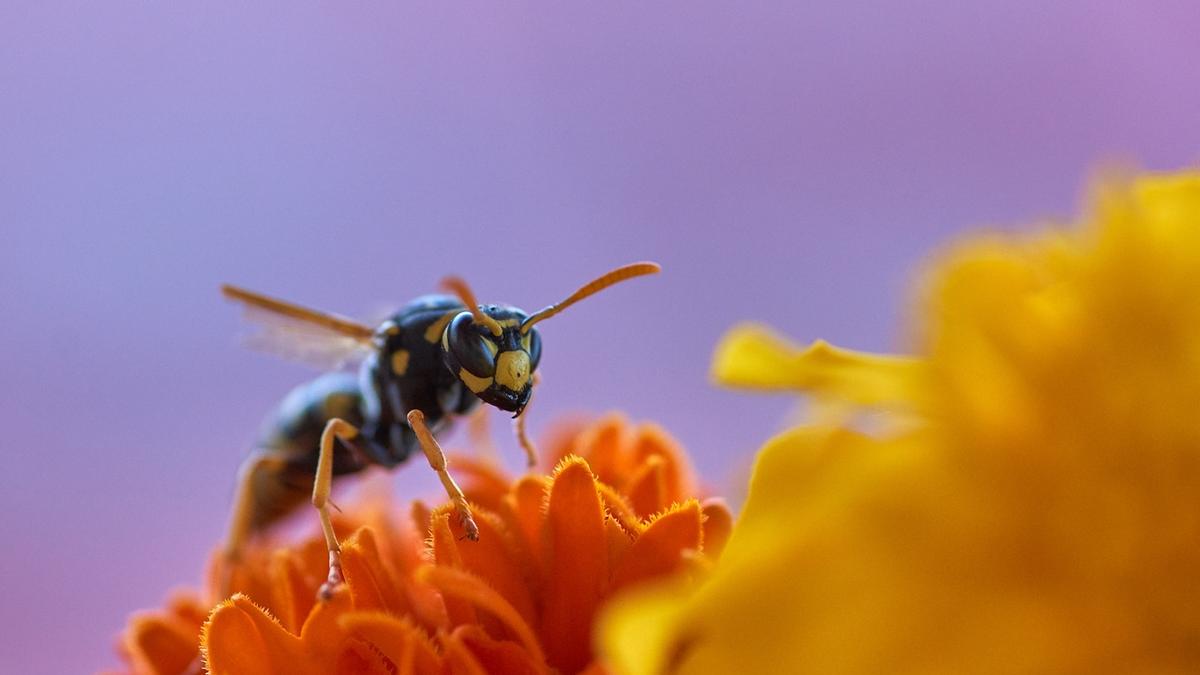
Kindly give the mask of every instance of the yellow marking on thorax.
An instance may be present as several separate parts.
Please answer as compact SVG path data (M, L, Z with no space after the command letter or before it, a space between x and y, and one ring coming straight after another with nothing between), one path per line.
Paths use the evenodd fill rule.
M391 358L391 366L393 373L397 376L403 376L407 370L411 356L410 351L401 349L394 352Z
M323 403L322 410L323 414L328 418L343 418L348 416L355 406L355 401L353 396L343 393L336 393L326 397Z
M478 394L488 389L493 382L493 378L485 378L479 377L471 373L464 368L460 368L458 375L460 379L473 393Z
M495 370L495 381L501 385L513 391L522 391L527 384L530 374L530 365L529 356L524 350L509 350L501 353L496 361Z
M449 311L430 325L424 334L424 339L430 343L437 343L441 337L446 327L449 323L456 315L465 310L458 308Z

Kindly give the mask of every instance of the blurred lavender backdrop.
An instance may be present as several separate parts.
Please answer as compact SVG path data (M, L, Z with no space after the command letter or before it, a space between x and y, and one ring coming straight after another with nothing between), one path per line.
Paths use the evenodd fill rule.
M234 472L265 411L308 370L240 349L238 313L215 290L225 280L345 313L369 313L426 291L446 272L465 273L483 297L537 308L607 266L635 259L658 259L666 273L613 291L546 325L545 383L533 412L535 429L565 410L622 408L662 422L687 443L708 480L735 493L751 452L778 424L790 401L716 391L706 382L707 361L718 334L740 318L766 319L800 339L820 336L860 349L892 346L910 268L931 245L967 225L1070 213L1090 168L1113 159L1164 169L1195 162L1200 121L1200 15L1189 3L1011 2L659 4L381 7L364 3L261 3L251 8L137 2L55 3L6 0L0 7L0 418L4 603L0 604L0 671L16 673L83 672L116 662L110 646L129 611L158 604L169 587L198 579L207 553L223 531ZM413 466L398 481L412 491L437 490L427 470Z

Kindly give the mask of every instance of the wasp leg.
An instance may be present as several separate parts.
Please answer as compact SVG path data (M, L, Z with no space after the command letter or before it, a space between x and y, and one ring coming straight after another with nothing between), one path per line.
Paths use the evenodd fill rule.
M531 468L535 466L537 462L537 451L535 445L528 435L526 425L526 420L529 406L534 398L531 392L529 401L520 415L516 417L513 423L513 429L518 443L525 453L528 467Z
M492 460L499 462L500 453L494 442L491 434L489 418L489 407L481 405L468 414L466 430L471 445L477 454Z
M535 445L529 437L527 433L526 424L527 412L532 402L536 387L541 381L540 375L536 371L532 377L535 390L531 390L530 397L520 415L516 417L513 425L513 429L518 443L525 452L527 461L527 465L530 469L535 466L537 462L537 450Z
M419 410L412 410L407 415L407 421L417 436L419 442L431 466L437 474L454 505L468 538L473 541L478 541L479 530L471 514L466 498L447 470L444 452L426 425L424 414Z
M280 474L287 461L281 453L260 450L245 459L239 469L237 491L230 526L223 549L223 554L218 573L218 588L214 589L217 596L213 601L218 601L232 594L233 569L240 560L246 542L255 528L255 524L262 516L261 493L265 482Z
M342 419L334 418L327 423L323 431L320 442L320 451L313 488L312 503L317 509L329 553L329 569L327 579L318 590L318 597L322 600L328 600L343 580L340 556L340 546L333 528L329 507L331 503L329 499L332 483L335 440L340 439L347 445L353 447L353 442L360 434L358 429Z

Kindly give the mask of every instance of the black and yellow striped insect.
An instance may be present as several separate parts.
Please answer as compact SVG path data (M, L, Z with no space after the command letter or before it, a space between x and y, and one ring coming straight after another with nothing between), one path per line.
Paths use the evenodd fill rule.
M276 350L301 359L362 359L357 373L331 372L291 391L268 421L256 449L244 463L225 551L227 560L237 560L248 538L288 513L309 498L318 511L330 554L329 578L320 593L326 598L341 580L339 545L330 520L329 495L333 477L360 471L372 465L394 468L420 447L439 476L471 540L479 535L463 494L446 469L446 459L434 436L447 428L453 418L470 412L480 401L520 416L529 402L542 351L541 340L535 325L604 288L634 277L659 272L657 263L633 263L613 270L593 280L562 301L532 314L508 305L479 305L464 280L452 277L442 282L449 295L427 295L410 302L375 328L337 315L316 311L229 285L221 287L225 297L243 304L267 329L260 335ZM532 464L532 450L526 442L525 447Z

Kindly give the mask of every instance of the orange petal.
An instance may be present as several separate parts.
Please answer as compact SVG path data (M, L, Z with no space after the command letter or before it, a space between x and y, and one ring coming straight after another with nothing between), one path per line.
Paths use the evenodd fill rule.
M273 552L269 566L268 575L272 585L271 606L285 629L292 633L298 633L305 617L309 614L315 602L317 584L303 571L299 557L292 550L280 548Z
M371 644L354 640L350 640L345 643L333 662L332 667L322 672L332 675L395 675L397 669L395 665L376 651Z
M443 653L448 670L451 675L489 675L482 665L464 644L456 632L454 633L443 633L438 636L443 648Z
M640 518L623 495L607 484L598 481L596 486L608 515L618 523L628 534L635 535L644 529L640 522Z
M201 648L205 656L207 671L212 675L268 675L279 672L305 673L313 672L300 653L299 639L283 630L280 624L244 596L239 594L217 606L204 626L201 639Z
M444 518L456 538L436 537L434 543L434 561L455 561L454 566L471 572L483 580L515 607L525 621L532 624L535 617L535 610L526 575L528 571L521 562L522 558L512 537L496 515L480 508L471 508L479 530L478 541L465 540L459 522L451 517L454 507L443 507L435 511L434 519ZM450 546L455 549L451 552L443 552L438 549L443 546Z
M457 537L451 529L450 523L451 517L449 511L440 509L431 516L434 560L438 566L456 569L462 569L464 565L461 554L456 544ZM451 627L452 626L477 623L478 619L473 607L467 602L458 597L443 597Z
M342 562L344 575L352 596L355 608L362 610L373 610L388 611L398 615L410 613L411 608L395 583L394 577L380 555L373 530L363 527L346 539L342 547Z
M628 472L630 465L626 450L630 439L628 419L622 414L614 412L606 414L582 432L576 441L574 452L586 460L597 478L603 482L618 486Z
M704 516L703 529L703 552L713 560L718 559L732 530L733 524L733 515L724 500L717 498L711 498L703 502L702 511Z
M653 520L633 544L624 557L621 567L614 571L612 585L613 591L644 580L670 573L680 568L685 562L685 553L699 551L702 539L702 516L699 503L694 500L689 500Z
M306 653L309 657L336 654L342 649L346 641L346 636L339 626L339 618L353 609L352 594L343 586L328 600L317 603L301 629L300 638Z
M550 492L546 514L547 560L545 592L541 631L550 664L566 671L579 670L591 660L591 621L608 577L608 554L604 512L592 473L584 460L575 457L564 460L556 472Z
M448 467L450 472L460 483L469 501L493 511L498 509L509 489L512 480L501 467L489 460L456 454L448 457Z
M511 528L515 534L519 534L524 549L529 557L527 562L536 576L541 568L541 533L544 516L543 510L549 489L549 481L544 476L524 476L516 483L508 497L508 512L514 520Z
M431 508L421 500L414 500L411 505L411 515L414 526L417 532L427 536L430 530Z
M605 526L607 538L608 564L609 569L616 569L632 546L636 535L628 531L614 519L606 519Z
M342 616L339 621L340 626L351 635L371 643L385 658L397 667L399 673L425 673L441 671L441 660L434 650L427 634L406 617L400 618L381 612L354 612Z
M549 427L544 433L538 445L540 452L539 466L548 472L554 468L562 459L571 454L577 454L576 447L578 439L592 424L588 416L579 416L559 418L550 423Z
M193 591L178 591L171 594L167 601L166 611L189 624L197 627L196 635L198 636L199 628L207 619L211 606L206 603L202 603Z
M517 643L510 641L498 641L476 626L462 626L454 631L461 642L473 655L487 673L502 673L506 675L534 675L547 672L544 664L540 664L525 650Z
M635 465L643 463L653 457L662 458L663 463L665 502L663 506L680 501L696 494L695 479L685 451L675 438L659 425L652 423L644 423L639 425L635 433L632 454Z
M136 672L157 674L180 673L199 656L198 640L199 632L197 627L176 616L165 616L147 613L134 616L123 639L123 647Z
M422 569L419 576L437 588L446 596L460 598L470 602L498 619L505 627L532 656L537 663L544 663L545 659L542 649L532 629L511 604L498 593L477 577L467 572L446 567L431 566Z
M648 518L666 508L672 503L668 496L668 488L666 462L661 456L654 455L645 459L628 480L625 491L633 508L640 517Z

